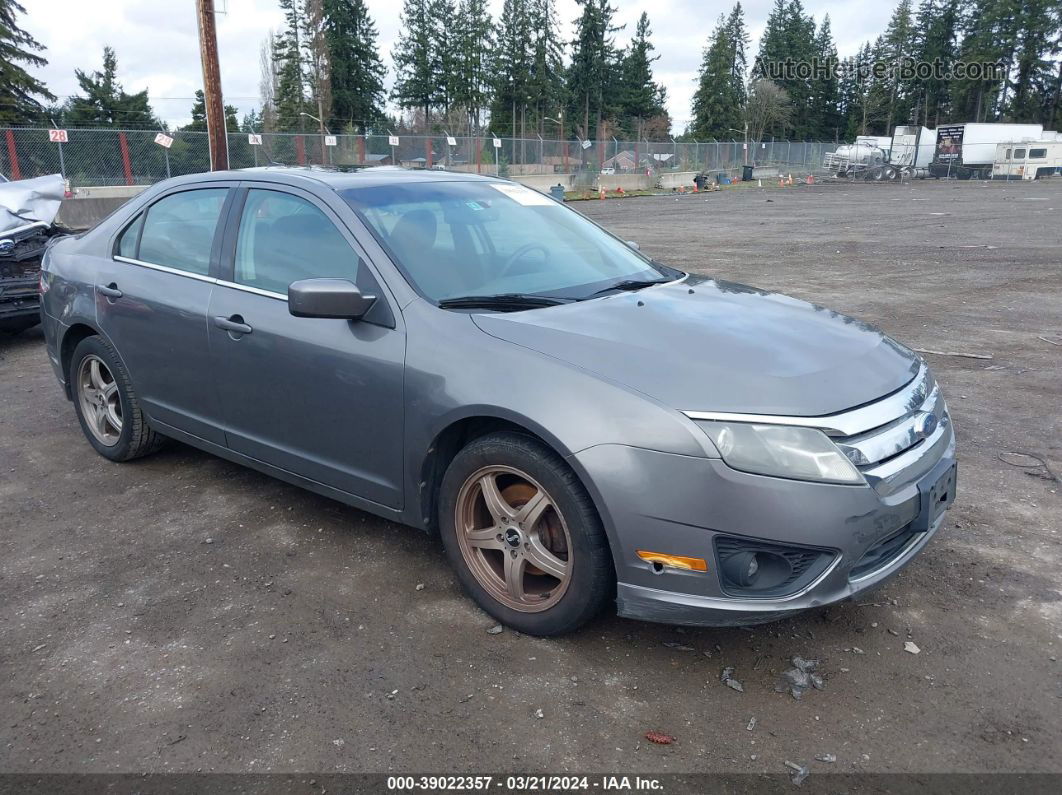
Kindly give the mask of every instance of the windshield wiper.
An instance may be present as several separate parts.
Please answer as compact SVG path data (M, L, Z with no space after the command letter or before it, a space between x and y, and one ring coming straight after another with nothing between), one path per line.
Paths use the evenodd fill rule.
M440 300L437 304L442 308L473 308L496 309L502 311L517 311L525 309L553 306L570 302L566 299L532 294L512 293L489 295L472 295L448 298Z
M665 283L672 280L665 278L660 279L652 279L648 280L630 279L621 281L593 293L588 297L595 297L613 291L632 291L659 284Z

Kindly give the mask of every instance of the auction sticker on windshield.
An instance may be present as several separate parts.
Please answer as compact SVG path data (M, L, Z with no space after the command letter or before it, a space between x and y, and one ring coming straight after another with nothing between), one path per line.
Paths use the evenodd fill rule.
M550 205L555 204L554 200L534 190L518 184L500 183L490 183L492 187L522 205L529 206Z

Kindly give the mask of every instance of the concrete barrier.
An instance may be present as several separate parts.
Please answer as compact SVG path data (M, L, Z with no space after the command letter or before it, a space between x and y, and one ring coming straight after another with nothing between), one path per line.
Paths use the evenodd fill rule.
M685 186L687 190L691 190L694 185L694 176L700 172L690 171L684 172L664 172L659 175L657 183L662 189L668 190L682 186Z
M554 185L561 184L567 192L573 190L573 174L552 174L550 175L535 175L517 176L513 180L526 186L547 194Z
M85 187L76 189L74 197L63 199L57 218L58 223L73 229L84 229L92 227L130 199L149 187L145 185L135 186L109 186Z

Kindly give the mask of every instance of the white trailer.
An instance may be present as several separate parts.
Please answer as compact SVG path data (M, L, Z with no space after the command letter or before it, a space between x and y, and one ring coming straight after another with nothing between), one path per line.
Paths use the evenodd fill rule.
M927 168L933 160L936 149L936 135L934 130L925 127L911 126L897 126L892 137L891 155L890 162L901 169L906 169L918 176L925 176Z
M996 148L995 162L992 167L992 178L1004 180L1031 180L1062 173L1062 140L1042 140L1033 142L1014 142L998 144Z
M989 178L996 158L996 149L998 144L1041 140L1044 131L1041 124L966 123L937 127L935 154L929 169L931 175L937 177L955 177L960 179Z

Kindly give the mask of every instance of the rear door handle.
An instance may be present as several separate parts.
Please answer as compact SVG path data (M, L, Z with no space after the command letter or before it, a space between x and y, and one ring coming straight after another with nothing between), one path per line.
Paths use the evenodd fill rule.
M229 317L217 316L213 318L214 325L218 328L236 334L250 334L254 330L251 326L243 322L243 318L239 315L233 315Z
M97 284L96 289L99 294L111 299L117 299L122 297L123 295L122 291L118 289L116 284L113 282L105 286Z

